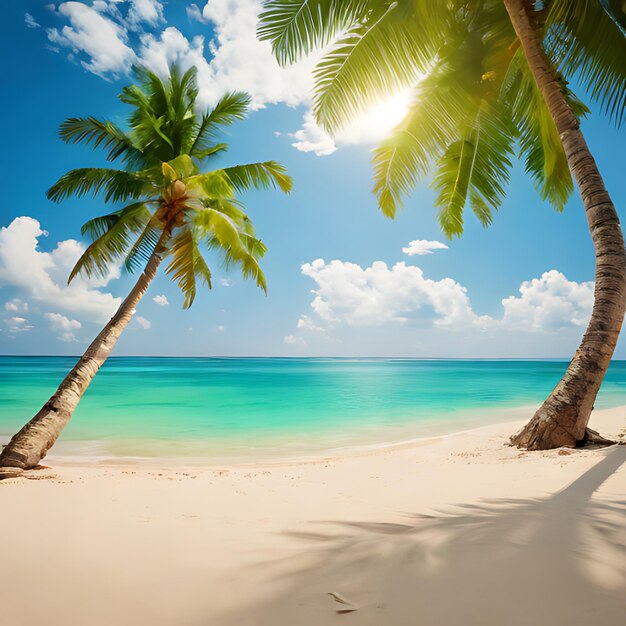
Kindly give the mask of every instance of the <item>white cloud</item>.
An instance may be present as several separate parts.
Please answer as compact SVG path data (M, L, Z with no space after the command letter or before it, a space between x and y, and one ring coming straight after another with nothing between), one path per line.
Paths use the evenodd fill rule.
M284 337L284 343L288 345L302 347L306 347L307 343L302 337L292 335L288 335Z
M40 26L40 24L34 19L32 15L27 12L24 15L25 23L27 27L32 29L41 27Z
M220 278L219 281L221 286L225 287L229 287L233 284L233 280L228 278Z
M206 21L200 9L197 4L192 3L192 4L186 7L186 13L190 21L197 21L203 23L207 22Z
M29 321L25 318L17 316L12 317L4 320L4 323L7 324L9 333L14 334L22 332L27 332L33 329L35 327L27 323Z
M151 322L147 319L141 316L139 316L135 317L136 321L143 330L149 330L151 327Z
M407 247L402 248L402 251L409 256L432 254L435 250L442 249L448 249L447 245L441 242L434 240L431 241L427 240L412 240Z
M153 300L157 305L162 306L168 306L169 304L168 298L163 294L159 294L161 295L156 295L153 299Z
M50 328L53 332L58 333L57 339L64 342L73 342L77 341L73 331L81 328L82 327L81 323L77 320L70 319L62 314L56 313L47 313L43 316L49 321Z
M546 331L567 326L583 327L588 323L593 303L594 283L569 281L560 271L551 270L532 280L523 282L519 288L520 296L511 296L502 300L504 315L502 323L508 327L539 331Z
M326 263L322 258L301 266L301 272L317 282L317 289L313 290L315 297L311 305L315 313L325 322L344 322L349 325L362 326L377 325L388 322L403 323L425 311L433 318L436 326L481 325L484 320L473 313L466 289L451 278L436 280L425 278L420 268L400 262L389 268L383 261L376 261L369 267L365 268L353 263L336 260Z
M336 151L337 147L334 140L324 131L318 126L311 111L307 111L304 116L302 128L291 135L296 141L292 143L293 147L302 152L313 152L318 156L324 156L329 155Z
M5 303L4 308L6 311L15 312L28 312L29 307L28 303L18 298L15 298Z
M523 282L519 289L520 295L507 297L502 302L504 312L501 319L478 314L473 310L466 288L451 278L436 280L426 278L420 268L400 262L390 268L380 260L365 268L353 263L334 260L328 263L321 258L301 266L302 274L315 281L314 298L310 305L319 322L306 315L301 316L297 323L298 330L320 330L318 323L331 327L343 324L354 327L379 326L390 323L405 325L409 322L426 323L432 327L451 330L478 329L495 332L547 333L557 328L572 329L584 327L589 319L593 302L594 283L569 281L560 271L552 270L535 279Z
M67 18L71 24L63 27L60 31L54 28L47 30L48 38L51 42L69 47L76 53L85 53L89 58L89 62L81 62L84 68L96 74L103 76L109 73L116 75L127 71L135 59L135 53L127 44L127 34L125 29L112 19L104 16L97 10L82 3L73 1L62 3L59 7L60 14Z
M162 4L157 0L130 0L130 8L127 15L127 19L131 27L137 29L143 23L153 27L164 21Z
M221 325L217 325L214 330L217 332L221 332L220 333L225 331L225 326Z
M12 286L32 300L46 304L63 311L81 315L87 319L95 321L107 321L121 303L121 299L98 289L107 285L109 281L119 276L119 269L115 269L104 279L87 279L77 276L70 285L65 284L70 271L84 250L84 245L74 240L66 240L59 242L51 252L41 252L38 248L39 238L47 234L42 230L38 221L30 217L25 216L16 218L7 227L0 228L0 281L7 286Z
M302 315L298 320L297 325L297 330L316 331L323 331L323 328L316 325L310 317L306 315Z

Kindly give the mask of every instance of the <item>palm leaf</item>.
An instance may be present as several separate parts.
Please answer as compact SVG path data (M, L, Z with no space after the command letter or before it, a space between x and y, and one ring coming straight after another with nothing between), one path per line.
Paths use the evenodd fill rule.
M392 3L387 7L383 2L381 10L371 11L366 22L354 26L334 44L318 64L314 72L315 83L313 108L318 123L331 134L375 104L396 94L401 90L413 86L430 68L443 41L442 36L443 29L437 26L433 14L426 23L421 16L422 5L418 3L409 10L404 4Z
M201 120L195 125L192 141L188 150L189 154L200 160L215 152L215 146L211 144L220 126L228 126L244 118L246 114L251 101L250 96L243 92L229 92L222 97L211 111L202 116Z
M543 97L531 73L524 55L520 51L515 56L508 76L503 87L503 98L510 108L513 121L519 134L519 153L524 162L526 172L530 177L541 198L549 203L557 210L562 211L573 190L573 183L567 160L556 126ZM565 87L564 94L575 114L580 117L584 116L589 110Z
M257 189L265 189L278 187L285 193L289 193L292 187L293 182L290 176L287 175L285 167L275 161L267 161L263 162L224 168L223 172L227 175L234 187L239 192L243 192L253 187Z
M263 3L264 11L260 14L257 34L259 39L271 41L274 54L282 65L295 62L298 58L314 49L325 45L334 39L337 34L360 18L366 15L375 3L371 0L344 0L340 2L333 0L267 0Z
M211 198L233 198L235 194L235 188L231 180L224 170L217 170L189 177L184 181L190 190L200 194L204 194Z
M124 163L130 166L142 166L144 155L138 147L134 145L132 139L117 126L109 121L101 121L93 117L86 118L70 118L61 124L59 134L64 142L73 144L80 143L91 144L95 148L101 147L107 151L107 160L113 161L121 157Z
M549 27L546 46L556 66L566 77L584 86L594 101L598 102L611 119L619 127L626 113L626 38L623 28L609 15L600 0L554 0L550 3L547 21Z
M82 168L68 171L53 185L46 192L48 199L54 202L59 202L74 195L80 197L90 193L95 197L100 193L104 193L105 203L110 201L117 202L140 197L154 190L152 182L139 173L135 173L112 169L102 168Z
M150 218L150 213L142 203L136 203L115 214L107 215L105 221L99 222L90 221L85 226L85 232L101 233L85 251L81 256L69 275L68 283L72 281L76 275L82 272L88 277L99 276L105 277L110 270L111 265L115 263L125 254L132 244L132 237L142 232Z
M204 284L211 288L211 273L198 247L198 234L189 227L185 227L173 238L169 252L171 260L165 271L174 279L185 296L183 308L188 309L192 304L196 295L196 283L198 279Z
M264 275L258 263L258 259L265 254L266 248L262 243L254 237L251 222L238 208L227 202L214 201L208 206L195 212L194 222L203 236L207 246L220 252L227 268L234 264L239 266L245 279L252 278L265 292L267 287Z

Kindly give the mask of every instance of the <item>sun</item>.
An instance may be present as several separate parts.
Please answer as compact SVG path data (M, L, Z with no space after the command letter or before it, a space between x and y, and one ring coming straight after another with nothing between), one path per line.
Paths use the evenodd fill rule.
M369 143L376 143L386 138L391 132L406 116L408 112L410 99L410 90L406 90L374 106L336 135L339 142L346 144Z

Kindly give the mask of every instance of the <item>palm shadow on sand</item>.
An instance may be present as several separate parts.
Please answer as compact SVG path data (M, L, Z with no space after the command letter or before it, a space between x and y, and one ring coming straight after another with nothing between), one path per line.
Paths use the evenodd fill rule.
M226 620L225 624L272 626L320 626L337 623L379 626L579 626L623 626L626 612L626 501L591 500L595 491L626 462L626 446L609 449L603 459L558 494L543 499L487 501L481 504L457 507L454 511L431 516L407 514L405 523L326 522L321 531L287 533L303 542L301 553L291 559L289 573L273 581L274 594L261 606L250 607ZM342 615L336 610L344 608L329 595L332 591L349 600L357 610Z

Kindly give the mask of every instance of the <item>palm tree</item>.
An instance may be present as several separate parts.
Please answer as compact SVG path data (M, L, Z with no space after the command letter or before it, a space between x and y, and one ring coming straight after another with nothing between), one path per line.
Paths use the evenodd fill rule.
M488 226L504 198L513 156L519 154L542 199L561 211L573 189L572 173L581 193L596 253L595 301L589 326L580 346L560 382L523 430L512 438L513 443L530 450L579 445L598 435L586 428L593 405L613 353L623 321L625 305L626 255L618 217L580 129L580 119L589 112L570 90L567 81L574 78L619 126L626 110L626 41L614 3L598 0L376 0L265 0L258 32L260 39L269 40L280 63L290 63L317 47L330 46L316 68L313 107L317 122L332 133L372 105L402 89L412 88L412 101L406 118L374 152L374 190L382 213L392 218L420 179L432 170L440 226L448 237L461 236L466 204L484 226Z
M36 466L59 436L91 381L109 355L163 261L169 262L165 269L184 294L184 309L192 305L198 283L211 286L211 273L201 248L216 252L227 266L235 265L265 291L266 283L258 262L267 249L256 237L253 226L236 194L250 188L279 188L287 194L293 185L283 166L273 161L241 165L201 172L200 164L228 147L215 141L219 129L243 118L250 100L246 94L234 92L224 95L214 108L203 114L196 113L197 90L195 68L183 73L174 65L166 82L144 68L135 68L137 83L123 89L119 99L133 107L127 132L110 122L90 118L71 118L62 124L59 135L66 143L84 143L103 148L109 161L120 160L125 169L83 168L67 172L47 191L48 199L59 202L73 195L102 194L105 202L126 203L124 207L88 221L81 231L94 239L72 270L69 281L81 272L88 276L106 275L112 265L121 262L129 272L143 265L143 272L122 304L42 409L13 437L0 456L0 473L7 475Z

